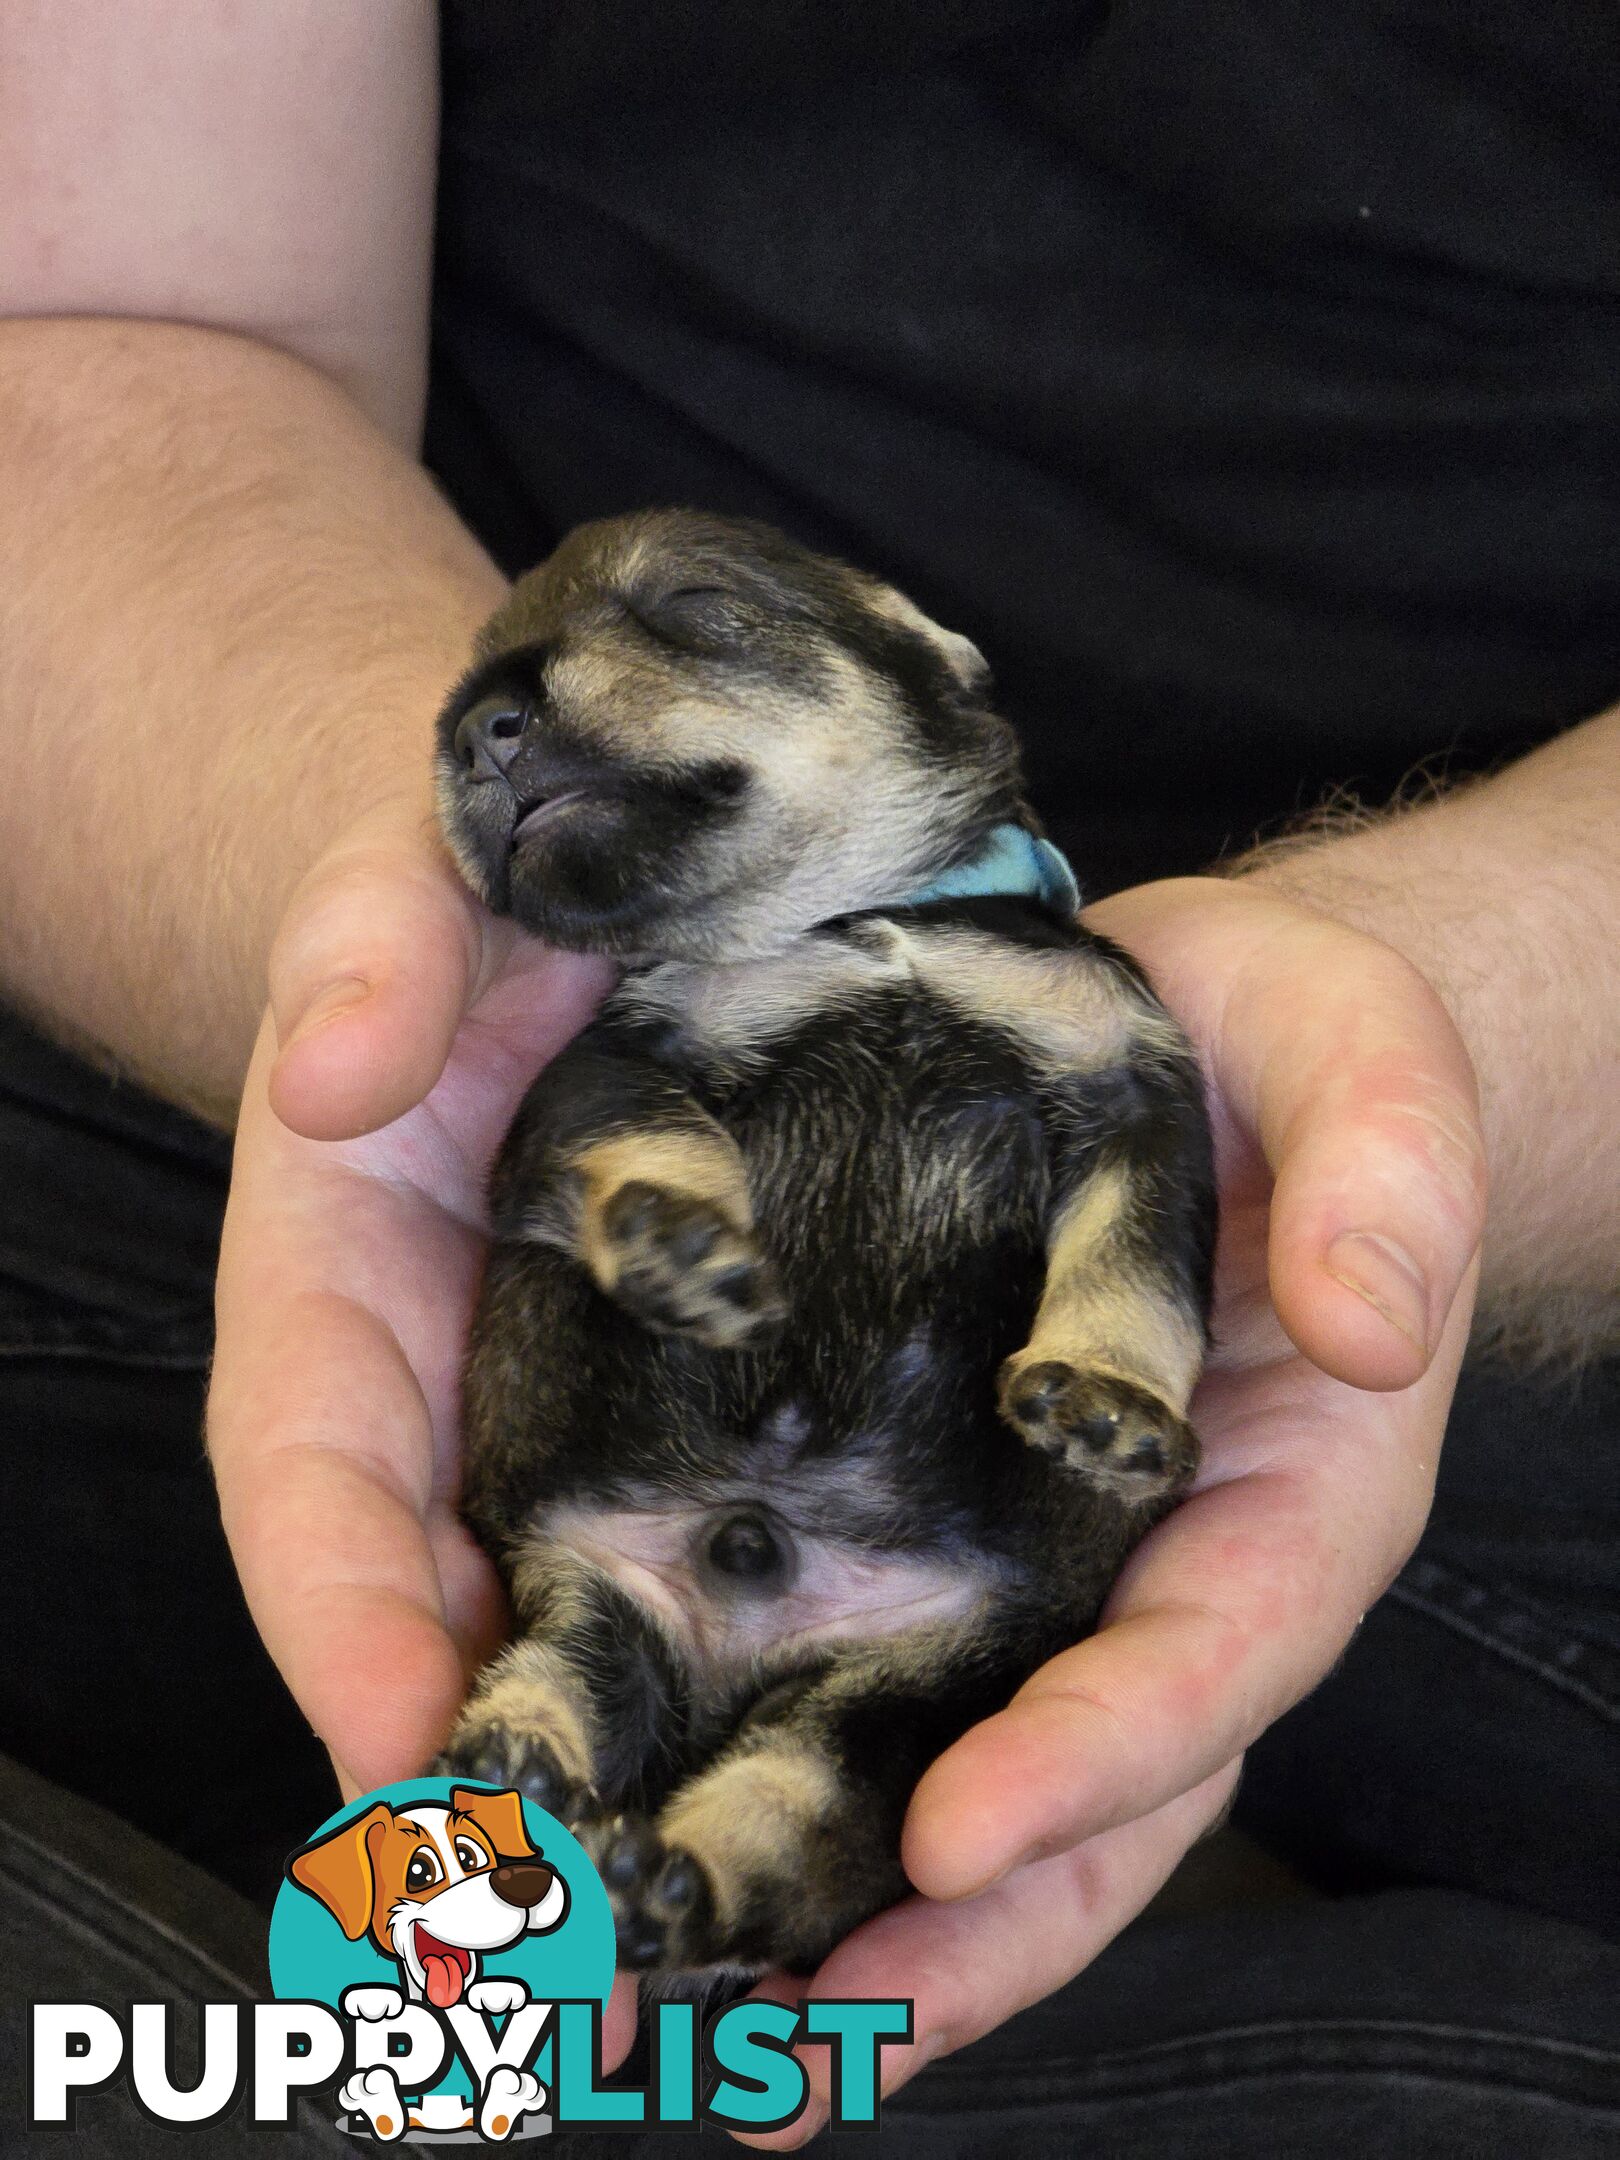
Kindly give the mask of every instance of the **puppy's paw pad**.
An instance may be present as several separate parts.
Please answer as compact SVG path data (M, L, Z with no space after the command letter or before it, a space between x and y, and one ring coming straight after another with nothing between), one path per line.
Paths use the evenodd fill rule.
M1001 1374L1000 1403L1003 1416L1027 1442L1052 1455L1089 1480L1131 1501L1152 1500L1177 1491L1190 1480L1198 1464L1198 1443L1189 1426L1152 1393L1117 1375L1077 1368L1060 1360L1025 1365L1009 1364Z
M687 1849L666 1844L655 1827L643 1817L618 1816L590 1843L593 1861L608 1893L614 1914L620 1964L632 1970L677 1970L711 1963L714 1899L706 1869Z
M601 1800L590 1785L567 1774L552 1744L539 1734L516 1731L501 1724L467 1722L457 1729L432 1767L432 1775L464 1778L516 1790L571 1829L597 1819L603 1810Z
M610 1294L651 1328L693 1337L711 1347L740 1350L760 1340L780 1323L786 1311L769 1264L751 1232L737 1227L713 1203L701 1197L641 1181L630 1181L616 1189L603 1210L602 1228L609 1255Z

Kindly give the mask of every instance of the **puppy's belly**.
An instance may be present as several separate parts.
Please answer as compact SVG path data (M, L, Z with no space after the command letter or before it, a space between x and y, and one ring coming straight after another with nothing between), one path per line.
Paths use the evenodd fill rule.
M991 1568L865 1548L803 1532L765 1503L657 1510L597 1509L574 1503L548 1510L544 1526L550 1538L611 1578L667 1631L695 1666L717 1679L738 1676L776 1654L802 1652L831 1642L857 1642L965 1618L991 1589Z

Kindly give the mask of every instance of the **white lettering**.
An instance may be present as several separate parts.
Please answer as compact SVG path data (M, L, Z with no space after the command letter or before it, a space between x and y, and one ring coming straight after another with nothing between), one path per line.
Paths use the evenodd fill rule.
M171 2010L168 2004L148 2002L132 2006L129 2047L129 2068L135 2095L146 2109L166 2122L190 2126L211 2120L228 2109L236 2090L239 2068L238 2005L214 2003L203 2006L198 2082L189 2089L178 2088L169 2076L168 2043Z
M344 2028L333 2010L314 2002L276 2002L254 2006L253 2121L284 2126L291 2122L291 2094L321 2087L334 2078L345 2056Z
M31 2011L31 2120L38 2125L73 2125L74 2095L101 2086L115 2074L123 2057L124 2035L117 2019L104 2009L92 2004L39 2004Z

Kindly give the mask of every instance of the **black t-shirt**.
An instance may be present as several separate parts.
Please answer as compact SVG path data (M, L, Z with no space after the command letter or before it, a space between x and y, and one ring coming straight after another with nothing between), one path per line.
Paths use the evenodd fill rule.
M1504 758L1620 695L1620 9L1605 0L1119 0L1115 6L987 0L546 0L453 0L444 13L445 104L429 458L455 501L510 569L532 562L576 519L666 501L760 514L890 576L985 648L1027 747L1036 798L1091 890L1199 864L1345 784L1379 799L1421 760L1464 770Z

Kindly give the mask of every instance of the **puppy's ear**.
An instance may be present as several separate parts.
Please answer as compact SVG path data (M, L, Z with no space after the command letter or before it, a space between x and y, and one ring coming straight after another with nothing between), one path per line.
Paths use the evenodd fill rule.
M379 1802L369 1812L291 1856L285 1869L291 1880L327 1907L351 1942L367 1933L375 1907L374 1835L393 1819L390 1808Z
M903 593L881 581L870 580L867 589L868 603L878 615L925 639L944 660L963 691L974 698L988 697L992 686L991 669L978 647L964 634L949 630L929 617Z
M492 1793L456 1787L451 1790L451 1806L456 1811L470 1816L486 1834L495 1853L501 1860L528 1859L537 1853L525 1826L521 1796L514 1790Z

